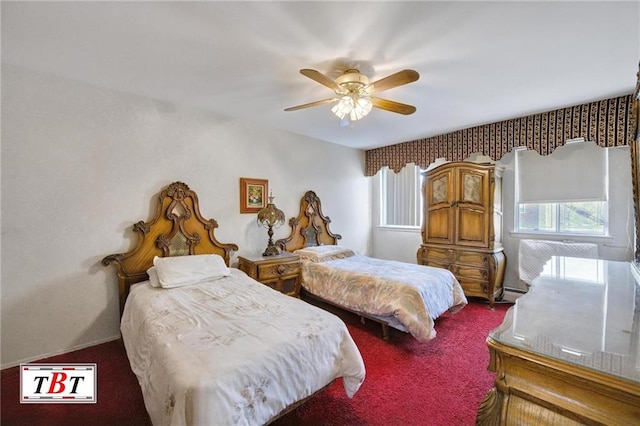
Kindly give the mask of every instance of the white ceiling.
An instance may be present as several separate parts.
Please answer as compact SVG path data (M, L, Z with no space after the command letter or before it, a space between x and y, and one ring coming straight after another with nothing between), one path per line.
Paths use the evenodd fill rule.
M422 138L482 124L631 93L634 89L640 56L640 5L639 1L615 2L455 2L304 2L10 2L2 1L2 62L172 103L189 106L347 146L366 149ZM420 72L419 81L381 93L381 97L416 106L418 111L410 117L374 109L370 115L350 127L342 127L327 105L286 113L283 108L331 97L333 91L299 74L300 68L312 68L335 78L345 67L356 67L375 80L406 68Z

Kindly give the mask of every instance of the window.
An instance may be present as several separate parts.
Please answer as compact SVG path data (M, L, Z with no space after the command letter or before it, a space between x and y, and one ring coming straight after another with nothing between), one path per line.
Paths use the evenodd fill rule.
M380 172L380 226L387 226L410 227L420 227L422 219L421 202L421 188L422 180L421 169L413 163L409 163L397 174L385 166Z
M569 142L549 156L540 156L536 152L523 149L516 151L515 171L516 175L516 228L518 232L590 235L606 235L608 231L608 151L590 142Z
M518 220L520 232L538 232L568 234L605 235L606 231L606 202L601 201L585 202L547 203L518 204Z

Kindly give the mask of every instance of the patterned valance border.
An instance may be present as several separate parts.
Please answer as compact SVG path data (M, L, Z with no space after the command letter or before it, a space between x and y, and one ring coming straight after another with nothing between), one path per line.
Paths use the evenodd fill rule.
M564 144L566 140L581 137L589 141L595 141L599 146L608 147L628 145L634 140L636 124L633 112L633 94L594 102L469 128L441 135L374 149L366 151L365 176L374 176L384 165L397 172L410 162L425 168L437 158L445 158L451 161L461 161L475 153L486 155L497 161L515 147L526 146L542 155L550 154L555 148Z

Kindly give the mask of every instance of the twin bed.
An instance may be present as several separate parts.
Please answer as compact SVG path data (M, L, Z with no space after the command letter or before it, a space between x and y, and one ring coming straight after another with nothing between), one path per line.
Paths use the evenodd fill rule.
M231 252L239 250L236 244L219 243L214 232L218 225L214 219L205 220L200 214L197 195L183 182L174 182L160 193L155 217L148 222L137 222L133 229L140 235L136 245L130 252L106 256L103 265L115 264L119 286L122 337L132 369L139 381L147 410L154 425L232 424L237 425L269 424L340 378L347 396L353 396L365 380L365 367L361 356L343 321L336 316L302 300L281 294L254 280L236 268L229 268ZM450 271L368 258L336 245L339 237L328 230L329 219L322 214L318 197L310 190L302 199L300 215L290 221L292 232L288 238L276 242L281 248L298 253L301 258L303 287L307 294L380 322L386 337L389 326L409 332L421 342L434 338L433 320L445 311L455 312L467 304L462 290ZM404 275L409 281L397 283L398 274Z
M281 294L250 278L238 269L228 267L231 253L239 248L234 244L222 244L215 237L216 221L203 219L199 211L197 195L182 182L175 182L160 193L155 217L149 222L138 222L133 226L139 237L136 247L130 252L104 257L103 264L116 266L120 292L122 337L132 369L141 386L146 408L154 425L259 425L271 422L341 377L346 394L351 397L364 381L365 369L361 356L344 323L336 316L298 299Z
M321 201L314 191L307 191L301 199L298 217L290 219L291 234L286 238L276 241L278 248L300 255L302 266L302 295L355 313L363 319L373 320L381 324L383 338L388 340L390 327L409 333L420 342L425 342L437 336L433 321L445 312L456 313L468 303L462 288L452 273L446 269L373 258L360 255L347 248L337 245L340 235L332 233L329 228L330 218L322 213Z

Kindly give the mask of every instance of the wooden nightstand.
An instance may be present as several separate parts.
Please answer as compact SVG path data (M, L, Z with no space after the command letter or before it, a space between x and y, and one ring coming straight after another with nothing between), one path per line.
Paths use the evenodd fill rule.
M288 252L281 252L281 254L276 256L238 256L238 268L254 279L284 294L295 297L299 297L300 292L301 280L300 263L299 256Z

